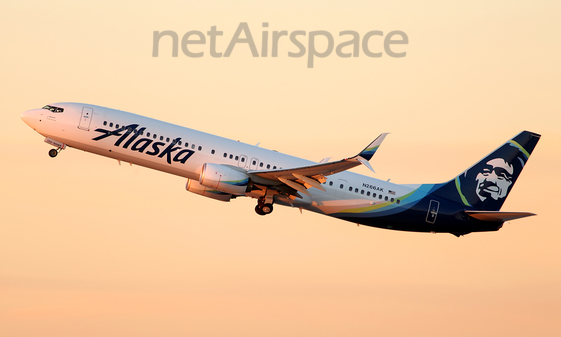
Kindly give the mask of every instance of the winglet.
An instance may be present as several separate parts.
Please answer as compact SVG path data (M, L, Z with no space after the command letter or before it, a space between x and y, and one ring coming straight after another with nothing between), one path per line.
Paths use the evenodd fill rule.
M361 152L357 156L361 157L367 161L369 161L373 156L385 138L388 134L389 133L382 133Z
M357 156L356 158L359 162L365 166L373 172L375 173L374 169L372 167L369 162L360 156Z

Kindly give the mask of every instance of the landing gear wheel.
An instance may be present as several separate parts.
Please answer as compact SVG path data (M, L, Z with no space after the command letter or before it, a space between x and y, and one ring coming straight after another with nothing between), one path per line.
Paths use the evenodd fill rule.
M58 150L56 149L52 149L48 151L49 155L49 156L53 158L57 156L58 152Z
M255 211L256 213L260 215L266 215L261 209L258 204L257 206L256 204Z
M265 214L270 214L273 210L273 205L271 204L265 204L261 207L261 211Z

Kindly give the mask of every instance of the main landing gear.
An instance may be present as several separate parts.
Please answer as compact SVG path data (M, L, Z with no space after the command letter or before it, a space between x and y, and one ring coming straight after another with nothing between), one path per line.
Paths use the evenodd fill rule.
M256 213L260 215L265 215L270 214L273 210L273 204L271 203L266 203L265 198L259 198L258 201L258 203L255 208Z

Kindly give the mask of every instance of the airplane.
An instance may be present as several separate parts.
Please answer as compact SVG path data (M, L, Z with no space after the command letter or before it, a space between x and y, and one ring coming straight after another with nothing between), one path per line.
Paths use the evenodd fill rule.
M362 225L394 230L433 233L451 233L457 237L474 232L498 231L508 221L534 215L528 212L505 212L500 209L539 140L541 135L527 131L520 132L474 165L447 182L434 184L396 184L347 171L353 167L364 165L373 171L369 161L375 154L387 134L383 133L356 155L335 161L326 158L318 163L252 145L130 113L99 106L79 103L56 103L21 113L21 118L29 126L44 137L46 142L53 147L48 153L54 159L63 148L70 147L186 178L186 190L202 196L226 202L239 197L257 198L255 212L260 215L271 214L274 205L289 206L314 212Z

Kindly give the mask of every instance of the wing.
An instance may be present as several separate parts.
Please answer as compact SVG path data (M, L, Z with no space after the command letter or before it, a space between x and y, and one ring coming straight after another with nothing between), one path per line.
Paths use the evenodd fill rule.
M249 171L248 173L271 181L275 183L279 181L292 188L305 194L309 195L308 188L313 187L326 191L320 184L326 181L325 176L331 175L340 172L344 171L362 164L373 170L368 162L373 156L388 133L383 133L372 142L362 151L358 154L352 157L332 162L326 162L313 165L286 169L270 170L263 170Z

